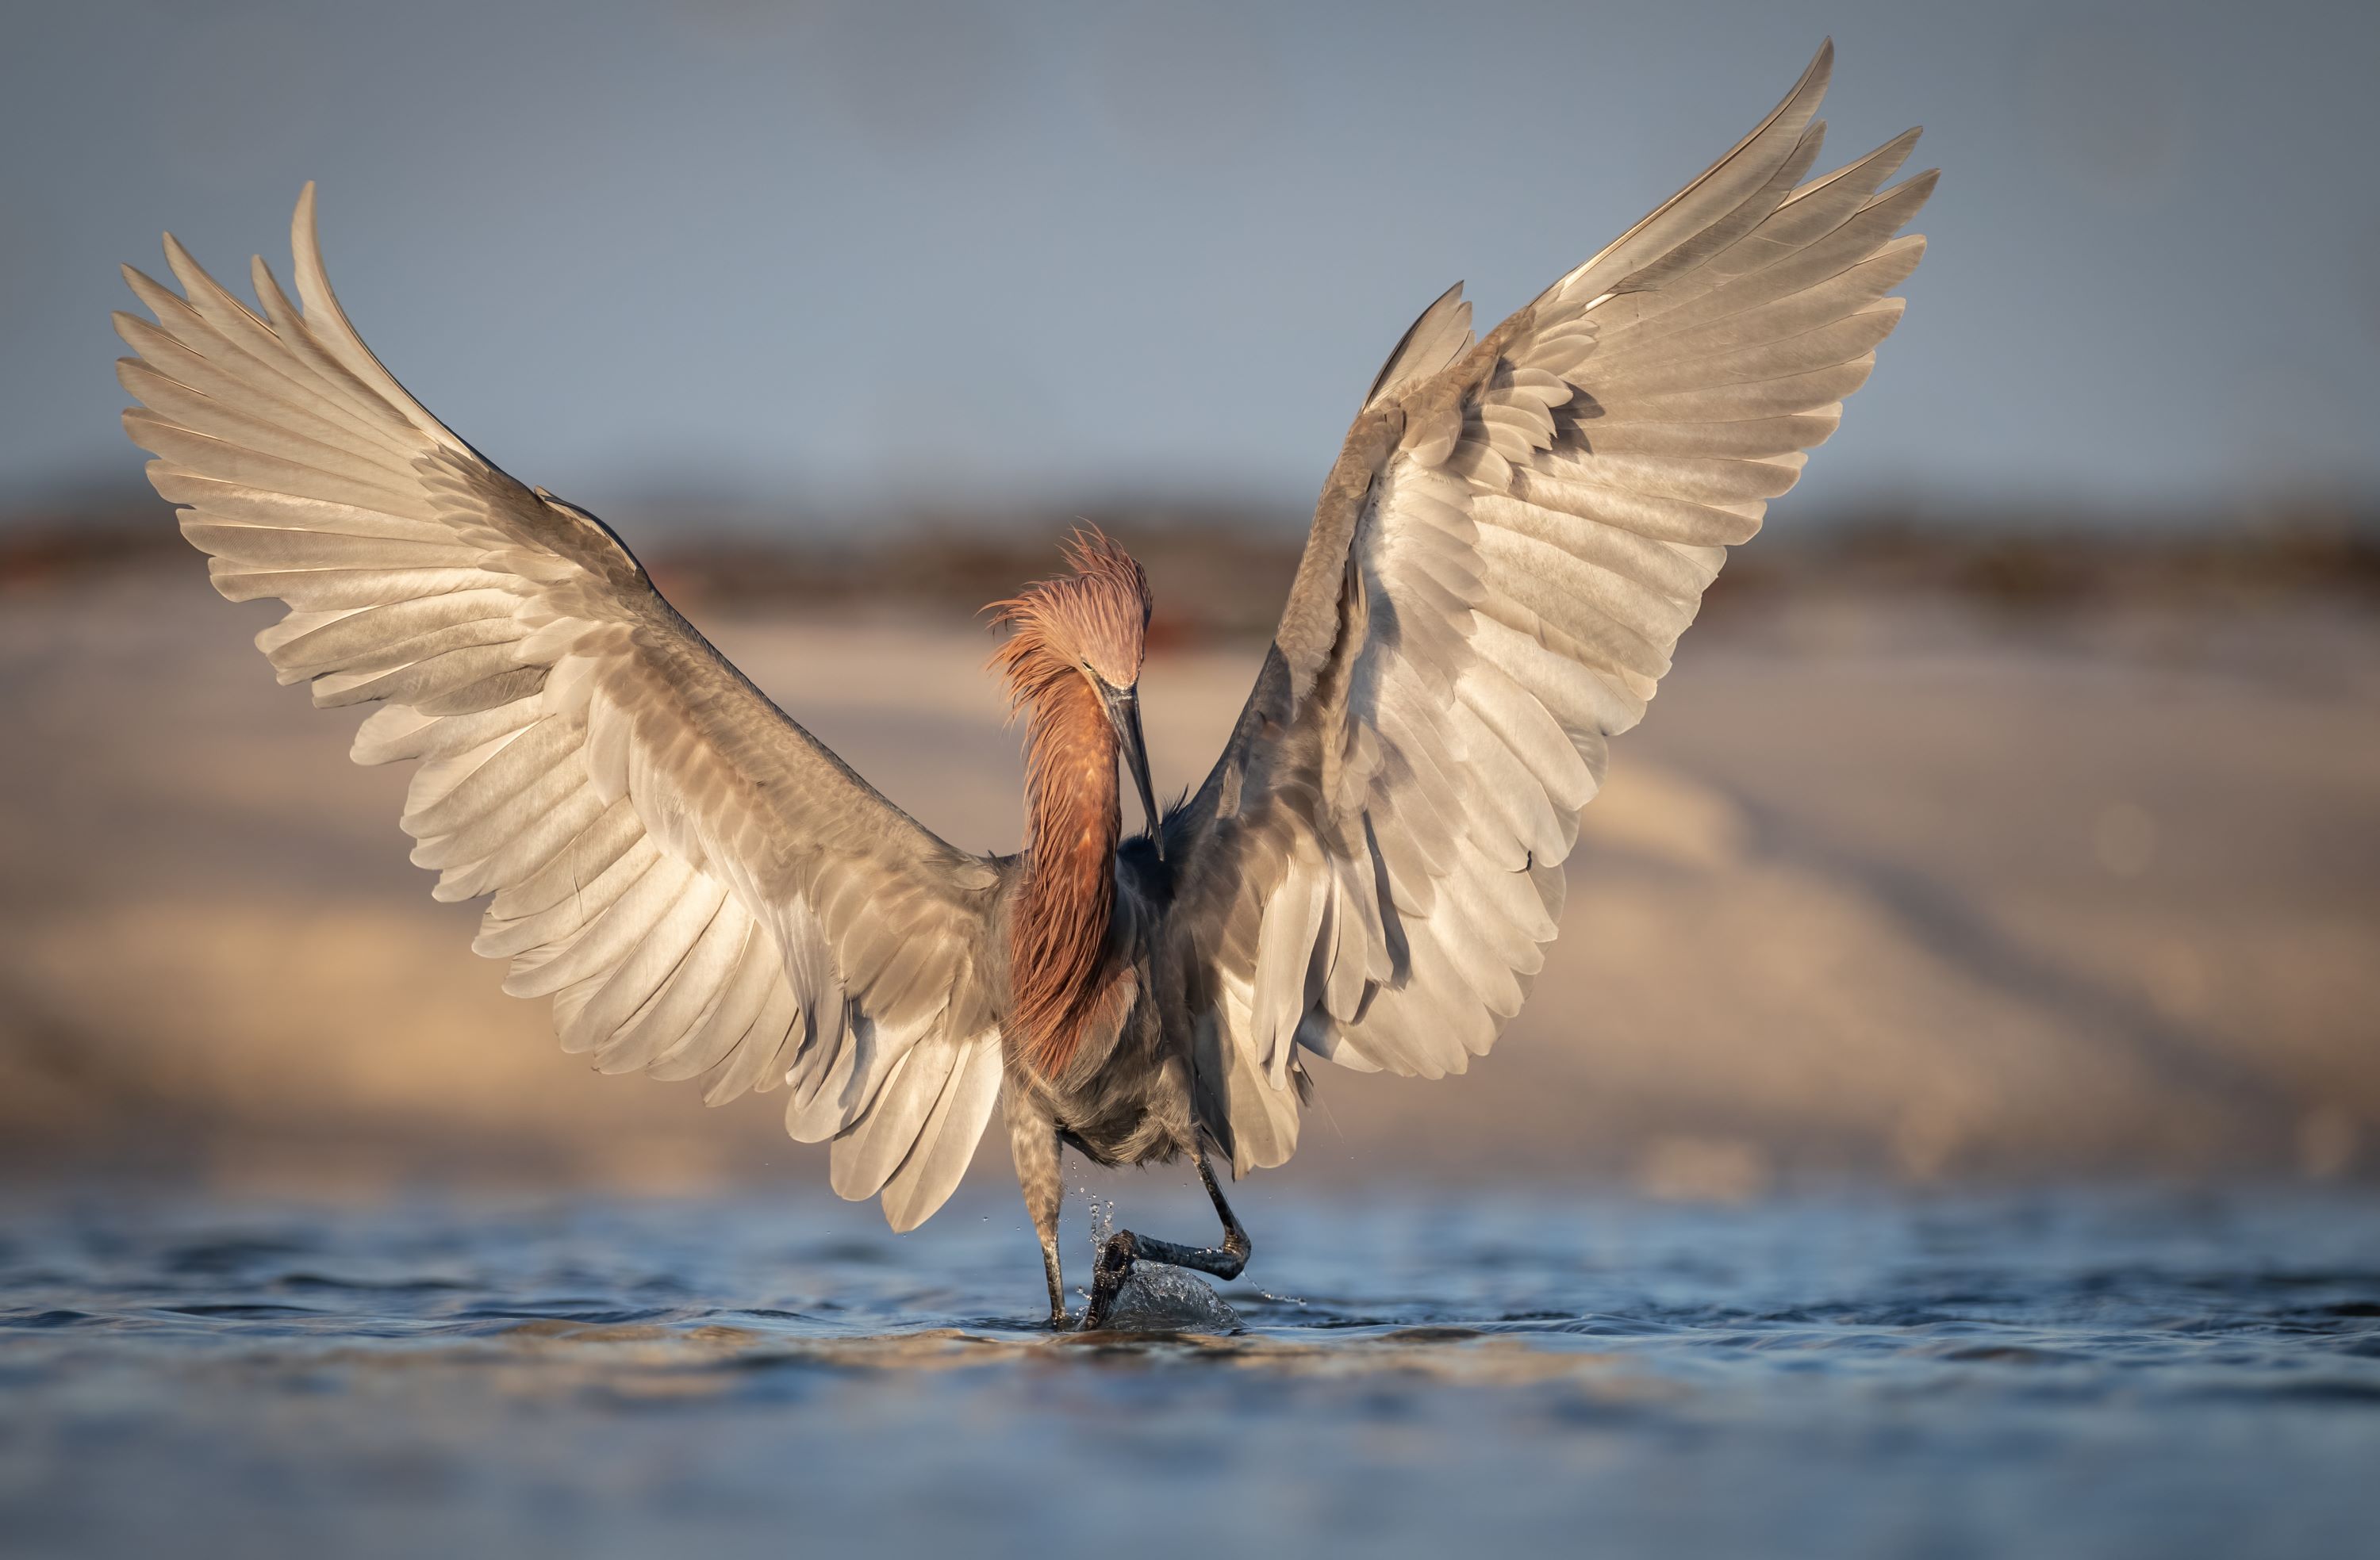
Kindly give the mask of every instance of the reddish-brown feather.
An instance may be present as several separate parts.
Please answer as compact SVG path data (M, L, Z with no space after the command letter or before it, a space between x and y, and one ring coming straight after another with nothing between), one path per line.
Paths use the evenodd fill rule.
M1007 680L1013 707L1026 715L1026 875L1011 927L1011 1002L1005 1026L1009 1040L1038 1071L1054 1077L1071 1063L1094 1023L1108 1015L1111 988L1126 971L1104 967L1114 897L1114 854L1120 833L1115 734L1090 674L1119 689L1137 683L1151 599L1142 570L1122 549L1094 530L1076 533L1065 552L1075 573L1032 585L1012 599L994 604L995 623L1014 630L991 661Z

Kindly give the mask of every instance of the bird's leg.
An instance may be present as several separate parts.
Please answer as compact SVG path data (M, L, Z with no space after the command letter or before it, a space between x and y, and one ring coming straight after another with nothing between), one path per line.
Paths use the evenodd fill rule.
M1041 1246L1050 1308L1049 1325L1062 1329L1067 1320L1057 1234L1062 1203L1061 1147L1053 1122L1021 1101L1018 1090L1004 1090L1005 1113L1010 1132L1012 1155L1025 1201Z
M1204 1151L1194 1150L1193 1156L1204 1185L1223 1225L1225 1239L1220 1247L1190 1248L1121 1230L1111 1236L1099 1252L1090 1300L1082 1324L1083 1331L1100 1330L1110 1323L1120 1290L1137 1261L1149 1261L1196 1270L1227 1280L1239 1276L1252 1251L1251 1242L1226 1202Z

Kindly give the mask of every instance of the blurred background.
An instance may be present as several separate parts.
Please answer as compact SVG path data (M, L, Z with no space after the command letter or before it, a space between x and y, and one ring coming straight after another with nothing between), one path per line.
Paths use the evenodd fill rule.
M115 424L117 262L153 268L165 226L229 281L256 249L281 267L297 188L320 180L329 260L350 315L417 395L500 464L606 516L697 623L786 707L926 824L968 848L1015 847L1021 780L974 609L1053 566L1053 540L1080 517L1110 526L1148 561L1160 606L1146 702L1160 788L1196 784L1253 678L1319 481L1365 384L1414 313L1458 277L1490 320L1605 243L1747 129L1832 33L1829 167L1922 121L1917 165L1947 168L1907 319L1839 433L1725 574L1586 821L1562 935L1527 1010L1472 1074L1433 1084L1330 1070L1284 1188L1514 1178L1719 1201L1843 1180L1923 1187L2088 1178L2349 1179L2380 1174L2380 229L2367 106L2380 12L2362 5L1814 3L1416 6L517 3L359 7L158 2L21 11L0 74L0 1176L318 1193L462 1184L648 1191L824 1187L823 1153L785 1143L770 1098L706 1112L688 1090L589 1074L467 949L475 911L433 905L395 825L405 776L346 764L352 719L277 687L247 640L275 614L217 600Z

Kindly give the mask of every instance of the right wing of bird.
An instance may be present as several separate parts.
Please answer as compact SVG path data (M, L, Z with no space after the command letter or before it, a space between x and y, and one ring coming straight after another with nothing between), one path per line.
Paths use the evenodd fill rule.
M886 800L765 697L665 602L629 551L594 517L509 478L439 423L384 369L339 309L320 260L310 184L292 224L299 310L255 261L261 317L219 285L169 236L166 253L184 296L128 268L127 279L158 322L120 314L129 435L158 456L148 471L229 599L281 599L292 611L257 640L285 683L309 682L318 707L379 702L354 741L358 763L419 759L402 820L443 901L492 896L475 949L510 961L508 992L551 998L562 1045L603 1070L699 1081L710 1104L786 1082L788 1131L806 1142L832 1137L833 1189L855 1200L880 1193L895 1228L922 1223L957 1185L998 1094L1002 1056L980 970L995 867L942 842Z
M1686 188L1475 345L1458 287L1423 314L1383 369L1331 474L1272 649L1224 756L1165 836L1177 872L1173 924L1197 1029L1200 1109L1240 1170L1280 1163L1295 1148L1300 1047L1354 1068L1433 1077L1464 1070L1518 1010L1555 929L1580 811L1600 785L1608 738L1636 724L1730 546L1748 539L1837 421L1901 308L1888 294L1917 264L1924 240L1895 236L1932 190L1931 173L1883 189L1915 141L1914 130L1840 170L1803 184L1824 129L1814 118L1831 65L1830 45L1756 130Z

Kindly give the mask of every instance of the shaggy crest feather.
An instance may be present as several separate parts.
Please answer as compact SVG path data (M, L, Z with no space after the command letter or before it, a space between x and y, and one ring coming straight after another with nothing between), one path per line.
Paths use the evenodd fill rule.
M1137 562L1096 526L1076 529L1061 550L1073 573L1033 583L1014 597L988 605L993 626L1013 629L1013 636L993 656L991 665L1007 678L1013 712L1065 672L1088 669L1115 689L1133 686L1139 674L1152 599L1145 574Z

